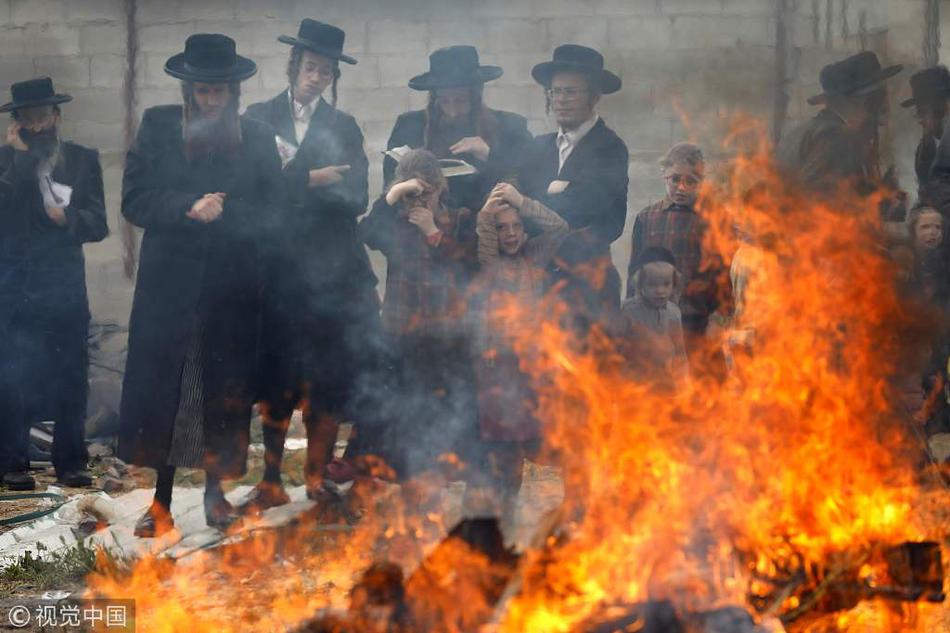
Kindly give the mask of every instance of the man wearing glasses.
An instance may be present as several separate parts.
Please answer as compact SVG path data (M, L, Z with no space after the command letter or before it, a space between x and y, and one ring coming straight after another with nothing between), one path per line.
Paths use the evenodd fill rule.
M532 70L532 77L546 89L548 112L554 114L559 132L538 136L528 149L519 174L519 190L525 195L552 209L568 223L571 229L586 229L589 234L589 252L592 257L609 257L609 245L622 234L626 216L628 181L628 152L624 143L594 111L602 95L615 93L622 88L621 78L605 69L602 55L594 49L566 43L555 50L552 60L538 64Z
M718 306L716 287L716 266L706 267L701 272L702 244L705 223L697 209L697 201L704 175L704 158L700 148L690 143L680 143L673 146L659 162L665 182L666 196L658 202L645 208L637 215L633 229L627 295L632 298L635 289L629 281L634 271L634 265L645 250L652 247L663 247L674 255L676 268L682 276L682 288L676 289L683 294L678 302L682 313L682 322L688 350L692 353L705 333L711 316Z

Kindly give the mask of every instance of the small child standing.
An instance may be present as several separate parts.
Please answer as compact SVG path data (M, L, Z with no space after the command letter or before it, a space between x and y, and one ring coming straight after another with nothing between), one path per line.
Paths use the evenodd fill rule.
M675 267L675 259L671 252L661 247L649 247L642 252L633 266L632 283L635 289L635 295L623 304L622 310L627 322L627 338L632 345L632 364L636 377L655 383L662 390L675 391L683 389L689 381L689 367L684 342L681 310L672 300L679 285L679 274Z

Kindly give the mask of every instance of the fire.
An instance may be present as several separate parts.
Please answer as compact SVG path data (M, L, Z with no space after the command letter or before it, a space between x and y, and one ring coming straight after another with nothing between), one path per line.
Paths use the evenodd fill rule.
M728 263L741 245L756 264L746 294L745 325L755 330L751 354L737 353L729 379L721 383L694 365L692 382L677 396L661 395L649 385L631 379L609 338L597 332L581 345L558 324L563 307L553 304L530 337L517 343L538 383L547 454L561 469L565 485L562 531L522 557L519 568L521 591L504 605L497 630L510 633L574 631L594 615L617 605L668 599L676 608L695 611L727 605L751 606L753 596L766 596L762 616L803 609L811 598L797 589L818 587L847 572L868 588L884 582L882 548L906 541L943 538L950 526L916 510L923 504L907 423L896 410L895 377L909 370L908 340L920 333L919 318L901 300L895 287L895 267L881 246L877 196L819 201L787 186L774 169L756 126L742 120L728 143L734 157L722 175L706 185L707 250ZM431 505L375 501L379 489L367 493L369 512L352 530L326 532L307 522L291 535L261 535L218 554L207 554L176 566L146 557L128 574L103 573L89 579L92 593L136 598L141 630L285 630L325 608L343 608L355 579L371 562L389 557L411 570L445 531ZM469 553L427 563L439 572L414 583L437 594L441 578L464 566L482 569L487 573L463 584L469 592L439 603L425 616L433 631L465 630L491 610L474 587L493 578L492 563ZM899 614L875 601L809 623L816 631L929 630L934 608L905 606ZM710 352L721 349L723 338L709 340ZM740 244L735 225L753 239Z

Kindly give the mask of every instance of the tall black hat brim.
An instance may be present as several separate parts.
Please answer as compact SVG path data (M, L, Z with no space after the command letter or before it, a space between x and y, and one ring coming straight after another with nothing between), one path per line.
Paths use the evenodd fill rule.
M54 95L38 99L18 101L12 101L0 106L0 113L4 113L24 108L48 105L56 105L72 101L73 97L67 94L54 94Z
M855 88L854 92L860 91L876 85L897 74L903 70L903 65L894 65L882 69L873 77L868 79L866 83ZM817 105L823 103L826 99L828 95L824 92L808 98L807 103L811 105Z
M459 76L440 75L428 72L413 77L408 84L411 89L419 91L430 91L438 89L460 88L487 83L501 77L504 73L503 69L497 66L481 65L473 73L463 77Z
M279 42L293 46L297 46L305 48L315 53L349 64L354 65L358 63L356 59L341 52L325 47L314 41L286 35L281 35L277 38Z
M610 94L618 92L622 87L622 81L620 77L605 69L597 71L587 65L566 61L545 61L534 66L531 73L536 82L545 87L549 87L554 73L561 71L581 72L592 76L598 81L601 94Z
M257 71L256 63L247 58L237 55L235 64L228 69L219 72L209 73L198 72L188 69L185 64L184 53L178 53L167 60L164 69L168 75L184 81L193 81L209 83L229 83L235 81L243 81L254 75Z

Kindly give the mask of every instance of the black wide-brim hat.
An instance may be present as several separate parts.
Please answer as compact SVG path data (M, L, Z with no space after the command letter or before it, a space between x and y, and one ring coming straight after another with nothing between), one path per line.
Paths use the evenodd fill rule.
M457 45L438 49L429 56L430 70L411 79L408 84L410 88L419 91L430 91L438 89L460 88L483 84L503 76L503 69L497 66L481 65L479 61L478 53L475 47L466 45Z
M919 102L933 102L944 101L950 97L950 72L945 66L939 65L916 72L909 78L912 91L912 97L901 102L901 106L907 108L915 105Z
M829 95L857 95L873 90L885 80L897 74L903 69L903 65L895 65L883 68L875 53L866 51L823 67L820 73L820 81L823 92L807 99L808 104L816 105L825 101Z
M48 105L56 105L71 101L73 97L67 94L56 94L51 80L49 77L43 77L12 84L11 89L11 101L0 107L0 114L24 108Z
M554 73L561 71L581 72L587 75L597 83L602 94L611 94L619 91L622 87L622 81L620 77L604 68L604 59L601 53L592 48L574 44L564 44L555 49L552 60L540 63L533 67L531 73L536 82L549 89Z
M353 65L358 63L356 59L343 53L343 46L345 39L345 32L338 27L313 20L308 18L303 20L298 29L297 37L282 35L277 38L280 42L293 46L299 46L318 54Z
M184 81L193 81L207 83L227 83L244 80L254 75L258 69L254 61L236 54L236 47L233 38L220 34L196 34L187 38L184 52L174 55L166 61L164 69L167 74Z

